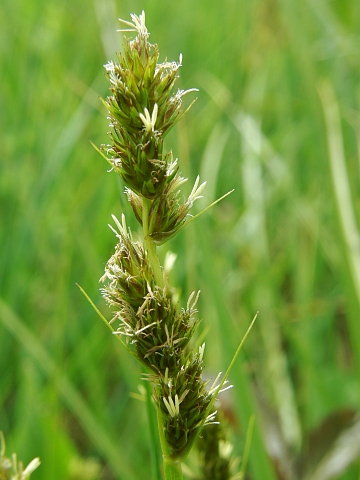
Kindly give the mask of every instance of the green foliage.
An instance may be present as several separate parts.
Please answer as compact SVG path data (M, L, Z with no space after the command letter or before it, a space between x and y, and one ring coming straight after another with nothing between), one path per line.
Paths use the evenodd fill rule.
M143 406L129 394L138 392L139 367L124 349L113 343L74 283L81 284L105 315L106 309L93 279L100 277L114 242L113 233L104 229L110 215L132 212L122 184L104 170L104 162L90 145L106 142L105 110L98 97L106 96L108 87L102 65L122 46L116 18L145 10L152 38L169 58L184 57L180 88L199 87L198 99L191 111L165 138L182 164L182 174L194 181L198 172L209 181L204 195L206 204L234 187L234 193L171 240L178 256L170 281L182 291L202 290L198 305L207 346L205 374L226 368L250 320L259 309L258 320L229 379L235 386L225 407L232 420L234 451L241 457L249 418L256 417L247 467L253 479L296 478L300 461L306 462L306 451L324 443L329 457L320 448L300 471L322 474L348 432L356 448L356 416L360 403L359 289L357 282L357 250L347 238L349 225L359 232L359 51L357 37L360 26L360 12L356 1L214 0L172 2L148 0L119 3L77 0L61 2L6 0L2 2L0 38L2 154L0 173L0 428L6 435L9 451L16 451L26 462L38 455L43 463L30 477L41 480L74 478L72 462L96 458L101 467L100 479L149 479L148 426ZM334 474L338 480L359 480L359 454L352 450L355 461ZM340 170L345 196L335 189ZM332 137L345 156L335 157ZM138 225L127 219L136 239ZM322 428L336 417L336 428ZM350 225L342 220L351 207ZM276 435L278 451L271 450Z

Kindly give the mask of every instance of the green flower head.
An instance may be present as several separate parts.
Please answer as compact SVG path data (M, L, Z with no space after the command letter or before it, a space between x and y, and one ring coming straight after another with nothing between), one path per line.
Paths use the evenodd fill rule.
M127 32L136 32L137 36L132 40L126 40L123 53L119 53L117 62L110 62L104 66L110 83L111 95L104 102L109 112L110 124L112 130L110 134L111 144L102 147L113 169L121 176L128 187L141 196L151 199L161 195L166 187L173 179L177 171L172 161L172 153L163 153L164 136L186 112L182 110L182 99L185 94L196 89L174 91L174 87L182 59L181 55L179 62L170 62L158 63L159 55L158 47L148 42L149 34L145 25L145 12L139 16L131 14L132 22L121 20L128 28L121 30Z

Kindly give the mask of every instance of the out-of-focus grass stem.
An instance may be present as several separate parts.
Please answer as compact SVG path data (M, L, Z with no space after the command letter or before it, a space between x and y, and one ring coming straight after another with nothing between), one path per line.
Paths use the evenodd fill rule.
M356 310L360 312L360 233L357 224L351 196L351 191L348 176L342 134L339 109L333 89L329 83L323 82L319 87L319 93L321 100L325 118L329 158L331 176L340 229L343 241L344 254L347 264L355 295L357 306ZM349 327L351 335L351 341L353 345L353 352L357 367L357 370L360 374L360 333L358 315L349 315Z

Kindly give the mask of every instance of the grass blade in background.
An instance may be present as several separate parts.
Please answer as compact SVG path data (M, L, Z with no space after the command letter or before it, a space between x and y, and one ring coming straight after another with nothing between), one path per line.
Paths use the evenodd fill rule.
M350 337L353 348L354 358L358 374L360 377L360 330L359 325L360 303L360 232L358 227L354 210L351 191L348 176L341 129L339 108L333 91L329 83L324 83L319 86L319 91L322 102L326 124L331 176L336 204L339 224L341 233L344 252L343 256L346 260L349 273L355 298L351 302L351 307L349 318L349 325Z

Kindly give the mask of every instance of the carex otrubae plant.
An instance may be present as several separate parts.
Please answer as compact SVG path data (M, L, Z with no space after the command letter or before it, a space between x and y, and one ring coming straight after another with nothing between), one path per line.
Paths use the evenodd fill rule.
M195 352L189 350L189 342L199 323L196 306L199 293L192 292L185 307L181 307L174 299L155 249L178 233L192 218L189 212L205 186L198 177L188 198L183 197L179 187L188 180L182 177L171 150L164 151L164 139L170 130L191 107L183 108L183 97L197 89L183 90L174 88L182 61L160 63L158 46L149 42L149 33L145 24L145 12L138 16L132 13L130 22L120 20L125 27L121 32L136 32L135 39L125 38L123 52L118 54L116 62L111 61L105 65L111 93L104 101L110 122L110 144L102 146L100 151L123 181L127 197L136 218L142 228L142 240L135 241L123 215L120 221L113 216L117 244L114 253L106 264L102 292L105 299L114 310L115 333L126 339L128 348L147 370L153 386L153 396L158 414L159 431L164 460L165 478L182 478L180 463L187 455L203 426L214 421L215 412L211 412L215 397L219 391L219 376L211 386L202 380L204 344Z

